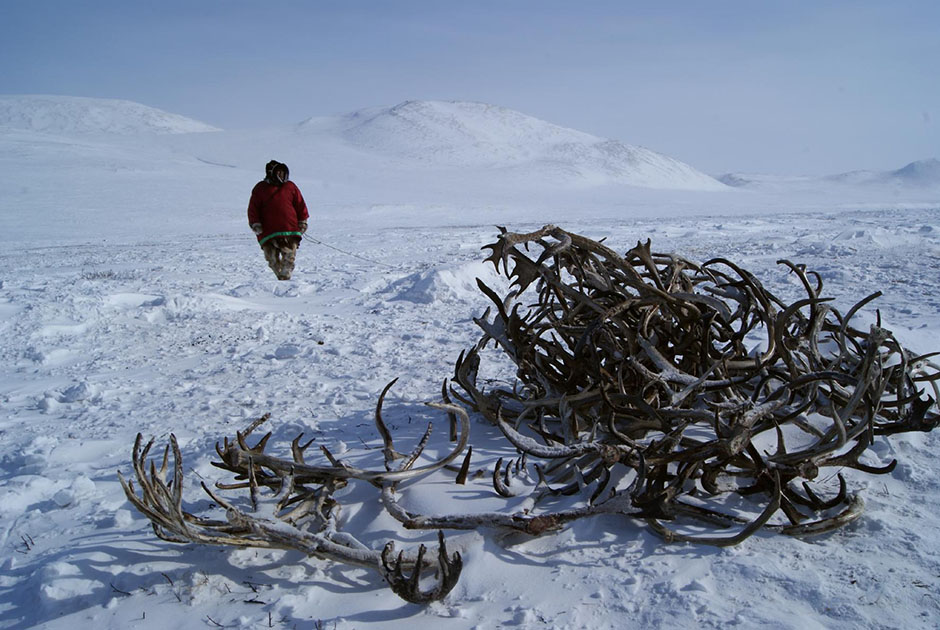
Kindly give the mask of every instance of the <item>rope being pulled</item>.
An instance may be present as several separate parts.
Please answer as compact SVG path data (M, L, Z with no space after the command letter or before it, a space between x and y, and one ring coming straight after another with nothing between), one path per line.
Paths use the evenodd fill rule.
M306 234L302 234L302 238L304 239L331 249L346 255L374 264L390 268L395 268L393 265L375 260L336 247L314 238Z

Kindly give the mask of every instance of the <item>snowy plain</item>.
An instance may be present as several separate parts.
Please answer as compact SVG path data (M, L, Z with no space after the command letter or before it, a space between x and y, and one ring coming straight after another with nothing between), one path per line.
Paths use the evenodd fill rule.
M577 522L558 533L535 539L447 532L465 558L462 579L445 601L423 607L403 602L386 587L377 573L283 552L175 545L161 541L123 496L116 472L129 473L134 436L178 437L184 458L187 505L207 506L198 482L229 479L212 465L215 444L270 411L273 448L283 450L301 432L362 468L382 468L381 441L372 419L378 394L395 377L383 414L399 440L417 440L429 412L458 355L480 337L474 321L488 304L474 278L500 284L480 247L496 240L496 225L527 232L550 222L623 251L649 237L653 249L700 261L723 255L751 271L772 291L792 298L800 289L777 261L783 257L818 271L841 311L877 289L885 294L858 316L864 321L882 320L908 348L922 353L940 349L940 179L931 160L918 162L916 182L893 174L815 179L736 175L730 187L664 155L568 130L493 106L417 102L269 129L222 131L134 104L69 98L0 97L0 628L477 628L934 628L940 625L940 481L936 459L940 434L906 434L878 440L869 457L874 466L900 460L891 475L842 472L867 503L863 518L838 532L803 540L762 532L731 549L664 543L639 523L607 516ZM310 207L312 240L302 243L293 280L279 283L267 268L244 219L248 193L270 158L287 162ZM353 488L344 507L344 528L369 544L433 542L434 532L403 531L366 490ZM459 489L442 475L404 491L410 504L430 512L505 508L484 476ZM500 452L496 429L478 420L471 425L475 468L491 469ZM447 451L446 430L436 430L430 451Z

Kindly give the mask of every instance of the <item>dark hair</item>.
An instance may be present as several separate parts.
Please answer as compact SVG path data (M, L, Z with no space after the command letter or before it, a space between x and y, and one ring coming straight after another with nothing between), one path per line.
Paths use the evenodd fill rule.
M266 175L265 180L269 183L279 183L275 175L276 171L283 171L285 182L289 177L289 167L284 163L279 162L275 160L271 160L266 164L265 169Z

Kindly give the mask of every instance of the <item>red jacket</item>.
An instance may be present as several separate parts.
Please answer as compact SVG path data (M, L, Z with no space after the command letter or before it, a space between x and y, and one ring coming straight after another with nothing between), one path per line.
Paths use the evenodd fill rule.
M308 219L309 214L301 192L293 182L289 181L277 186L263 181L256 184L252 191L247 213L250 226L259 222L263 228L257 239L262 244L274 236L295 236L300 238L302 234L299 230L299 223Z

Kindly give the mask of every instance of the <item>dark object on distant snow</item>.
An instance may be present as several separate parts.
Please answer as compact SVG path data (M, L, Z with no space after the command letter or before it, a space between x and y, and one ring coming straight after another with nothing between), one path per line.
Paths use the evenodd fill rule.
M294 183L289 181L289 169L286 164L271 159L265 166L266 178L254 186L248 208L248 218L251 229L256 235L269 265L279 280L289 280L293 271L295 256L304 232L307 230L308 210L300 190Z

